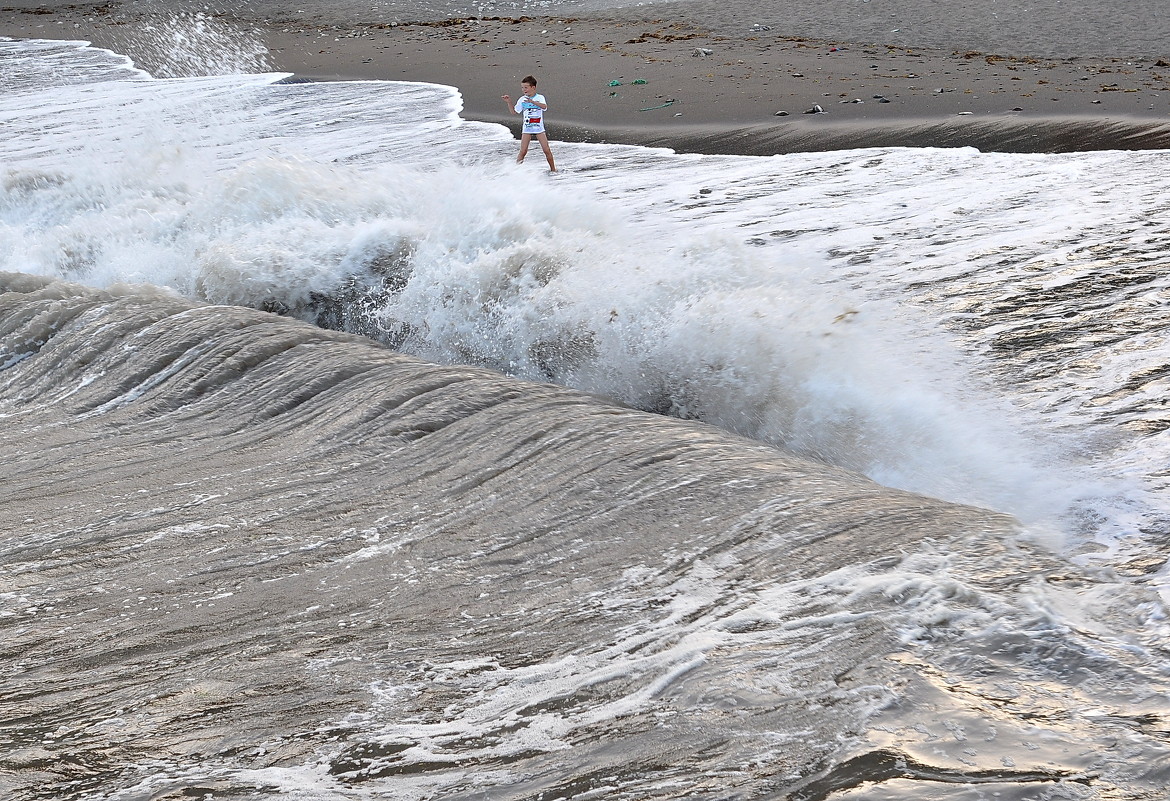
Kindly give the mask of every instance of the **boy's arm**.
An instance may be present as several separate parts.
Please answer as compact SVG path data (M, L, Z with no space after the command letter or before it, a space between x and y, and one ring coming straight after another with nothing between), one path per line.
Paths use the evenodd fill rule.
M507 104L509 109L512 113L516 113L516 111L509 95L506 94L502 96L503 101Z

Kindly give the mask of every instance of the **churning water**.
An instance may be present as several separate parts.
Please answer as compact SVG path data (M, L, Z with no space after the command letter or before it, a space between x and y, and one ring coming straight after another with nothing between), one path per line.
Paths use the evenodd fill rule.
M0 173L0 555L0 625L5 633L3 781L17 799L405 799L446 798L1157 799L1170 789L1165 558L1170 529L1167 475L1169 157L1165 152L1019 155L959 150L881 149L759 158L682 155L661 149L556 143L560 175L512 162L516 145L504 128L461 121L459 96L447 87L393 83L288 83L263 72L155 80L113 54L72 43L5 42Z

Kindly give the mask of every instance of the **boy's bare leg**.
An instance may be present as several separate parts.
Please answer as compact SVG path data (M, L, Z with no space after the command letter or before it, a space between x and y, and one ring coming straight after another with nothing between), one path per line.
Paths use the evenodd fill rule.
M549 166L551 172L557 172L556 167L546 133L541 133L537 135L538 141L543 151Z
M527 134L522 134L519 154L517 158L517 163L522 163L526 156L532 136L533 135L525 133Z

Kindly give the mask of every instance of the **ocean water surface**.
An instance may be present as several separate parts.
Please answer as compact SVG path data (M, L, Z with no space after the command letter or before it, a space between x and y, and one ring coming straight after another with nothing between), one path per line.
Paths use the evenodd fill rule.
M427 799L431 798L1158 799L1170 789L1168 572L1167 153L1012 155L961 149L880 149L758 158L684 155L647 148L555 143L560 175L512 162L516 144L504 128L459 119L460 97L448 87L397 83L292 83L229 59L216 75L158 79L83 43L1 41L0 273L0 625L5 633L3 788L17 799Z

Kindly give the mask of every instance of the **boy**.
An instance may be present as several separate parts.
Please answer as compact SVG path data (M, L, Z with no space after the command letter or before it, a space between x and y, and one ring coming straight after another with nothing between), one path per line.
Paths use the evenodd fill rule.
M502 98L512 111L522 115L523 119L521 142L517 163L522 163L526 156L531 139L535 135L546 157L551 172L557 172L546 134L543 120L544 112L547 108L547 102L543 95L536 92L537 80L531 75L523 78L521 84L523 93L513 108L510 95L503 95Z

